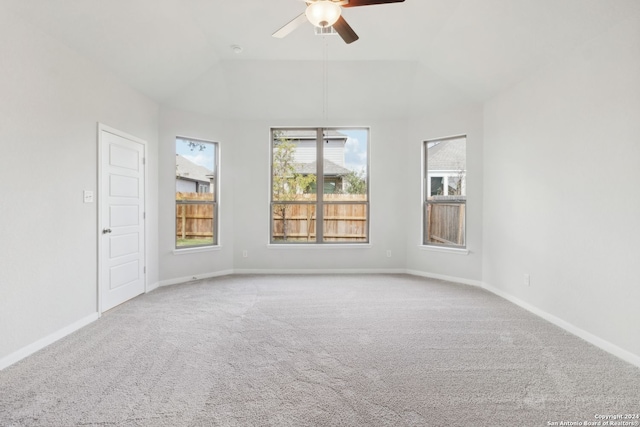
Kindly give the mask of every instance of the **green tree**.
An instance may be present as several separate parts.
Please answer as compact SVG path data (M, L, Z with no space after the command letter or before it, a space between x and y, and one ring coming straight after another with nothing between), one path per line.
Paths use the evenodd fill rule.
M296 145L282 136L278 136L277 140L274 144L273 157L273 172L272 183L273 187L274 215L278 214L282 217L283 225L284 240L288 240L287 231L287 220L291 208L291 204L276 202L287 202L304 199L303 193L310 188L312 184L316 182L316 175L312 174L304 175L298 172L294 157Z
M196 151L194 150L198 149L198 151L203 151L206 149L206 145L203 143L198 142L194 141L187 141L187 143L191 151Z
M367 188L367 184L365 178L364 170L359 171L352 171L343 177L344 182L346 183L344 191L348 194L366 194Z

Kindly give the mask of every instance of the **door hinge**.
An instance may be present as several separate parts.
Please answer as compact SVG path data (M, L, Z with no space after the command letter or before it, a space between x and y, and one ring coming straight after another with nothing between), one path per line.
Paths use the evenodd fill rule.
M143 271L146 275L146 267L147 266L143 267Z
M146 212L143 212L143 219L146 219Z
M144 156L142 159L142 164L145 165L146 163L146 159Z

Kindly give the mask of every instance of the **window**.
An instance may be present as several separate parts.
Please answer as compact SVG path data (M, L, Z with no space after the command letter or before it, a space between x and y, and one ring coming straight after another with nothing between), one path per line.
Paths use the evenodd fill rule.
M217 226L218 198L218 143L178 137L176 143L175 181L176 201L176 249L196 247L211 246L218 244Z
M287 129L271 129L271 184L270 241L275 244L296 243L367 243L369 239L369 204L368 129L319 128Z
M425 165L424 180L423 244L463 248L466 246L466 136L424 142Z

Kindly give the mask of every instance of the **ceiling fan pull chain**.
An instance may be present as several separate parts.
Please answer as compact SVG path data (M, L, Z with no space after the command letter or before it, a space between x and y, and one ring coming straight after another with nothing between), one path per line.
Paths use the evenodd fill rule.
M329 107L328 94L329 89L328 68L328 43L327 36L323 36L323 42L324 40L323 49L323 118L326 126L328 119L328 111Z
M341 13L343 8L405 2L405 0L306 0L307 8L304 12L281 28L273 33L273 37L280 38L284 37L305 22L309 22L318 28L323 29L333 28L347 44L357 41L359 37L346 21Z

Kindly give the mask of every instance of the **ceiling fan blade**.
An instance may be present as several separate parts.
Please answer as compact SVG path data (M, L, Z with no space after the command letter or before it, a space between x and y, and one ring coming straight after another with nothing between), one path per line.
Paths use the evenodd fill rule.
M272 34L273 37L279 38L283 38L293 31L298 27L305 22L307 22L307 18L304 12L298 16L285 25L281 28Z
M383 4L393 3L404 2L404 0L348 0L350 1L346 4L342 5L342 7L347 8L352 7L365 6Z
M359 39L359 37L351 27L341 15L338 20L332 25L335 30L347 44L351 44Z

